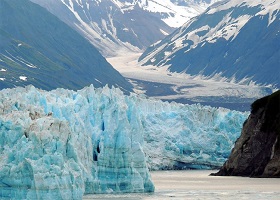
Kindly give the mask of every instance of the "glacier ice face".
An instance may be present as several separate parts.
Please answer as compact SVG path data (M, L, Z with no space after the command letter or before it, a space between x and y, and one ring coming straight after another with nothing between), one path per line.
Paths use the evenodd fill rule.
M32 86L24 88L7 89L0 91L0 197L10 199L81 199L83 194L94 193L129 192L152 192L154 187L147 169L205 168L222 165L229 154L234 142L239 135L243 121L247 118L248 114L219 108L204 107L200 105L184 105L173 103L166 103L135 95L125 96L119 89L107 87L96 89L92 86L83 89L77 92L63 89L58 89L48 92L37 89Z
M145 156L142 148L143 138L138 117L133 104L127 105L125 101L126 97L118 90L111 91L108 87L97 91L92 86L78 92L59 89L49 92L40 91L32 87L23 88L7 89L0 92L1 99L0 106L0 139L0 153L1 157L0 166L0 196L4 198L21 199L72 199L81 199L84 193L136 192L153 192L154 187L149 175L145 160Z
M49 198L60 199L67 199L70 197L74 199L80 198L84 193L81 189L84 185L81 166L72 157L71 152L67 152L67 148L71 148L71 143L67 141L71 140L71 131L67 122L46 116L41 116L36 111L36 116L33 117L28 111L17 111L15 107L11 107L11 113L1 116L0 135L1 140L0 145L0 153L1 157L0 166L0 198L23 199L43 199L46 193ZM4 103L4 108L8 105Z
M172 103L170 104L166 103L158 104L151 102L146 105L150 112L145 112L143 115L145 119L142 123L144 128L144 151L147 155L147 161L150 169L156 170L167 169L212 169L221 166L227 159L236 140L239 136L244 122L249 114L222 108L215 108L207 106L195 105L185 105Z

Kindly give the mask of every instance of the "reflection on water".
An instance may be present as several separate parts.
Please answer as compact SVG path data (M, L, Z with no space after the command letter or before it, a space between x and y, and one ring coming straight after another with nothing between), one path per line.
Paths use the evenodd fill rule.
M151 172L152 178L154 182L156 189L154 193L150 194L113 194L91 195L84 196L84 200L95 199L110 200L114 199L121 200L140 200L138 199L148 200L152 199L165 200L169 199L173 200L202 199L202 200L209 199L263 199L280 200L280 192L279 187L280 183L280 179L253 178L235 177L217 177L207 176L214 171L159 171L155 172Z

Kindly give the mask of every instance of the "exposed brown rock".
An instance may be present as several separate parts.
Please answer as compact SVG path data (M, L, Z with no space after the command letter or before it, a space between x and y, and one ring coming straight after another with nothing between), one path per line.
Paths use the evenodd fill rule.
M230 156L218 173L211 175L224 176L239 176L262 177L280 177L280 90L271 95L260 99L254 102L251 107L252 109L250 116L244 123L242 132L240 138L236 142L234 149L232 151Z

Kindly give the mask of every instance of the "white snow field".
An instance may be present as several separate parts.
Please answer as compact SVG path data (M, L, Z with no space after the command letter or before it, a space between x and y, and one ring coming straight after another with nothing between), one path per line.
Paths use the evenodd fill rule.
M22 88L7 89L0 91L0 199L81 199L84 194L103 193L152 192L154 188L148 169L208 169L214 167L221 166L228 156L236 138L240 135L242 124L249 114L230 110L198 105L186 105L150 99L134 94L126 96L119 89L106 87L97 89L92 86L76 91L57 89L49 92L37 89L32 86Z
M154 42L157 37L163 38L166 35L171 33L175 27L179 27L194 17L205 11L207 7L219 0L211 0L203 1L189 0L185 3L172 0L162 0L158 1L152 0L108 0L104 1L96 0L54 0L50 1L40 0L30 0L44 7L59 18L77 31L91 42L104 55L115 55L115 52L130 50L131 51L138 52Z

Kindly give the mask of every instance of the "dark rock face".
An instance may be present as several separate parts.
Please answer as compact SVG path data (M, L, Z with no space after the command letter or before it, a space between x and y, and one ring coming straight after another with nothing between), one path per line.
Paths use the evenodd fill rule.
M240 138L236 142L235 146L227 162L223 166L218 173L211 175L224 176L239 176L262 177L280 177L280 90L271 95L260 99L254 102L251 107L252 109L250 116L244 123L242 132Z

